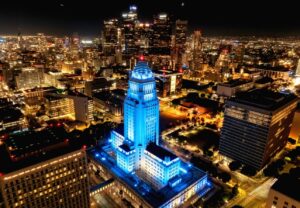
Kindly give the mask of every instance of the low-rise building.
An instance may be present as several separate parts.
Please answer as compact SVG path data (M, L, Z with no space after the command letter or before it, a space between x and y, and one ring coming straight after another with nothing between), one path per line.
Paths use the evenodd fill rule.
M154 72L154 75L156 80L159 96L164 97L175 94L176 93L180 91L182 87L182 73L178 72L171 71L165 70L158 70Z
M236 95L236 93L249 90L250 89L254 87L254 83L252 81L248 80L235 79L237 80L232 80L228 82L224 83L222 83L218 84L217 89L217 94L220 96L231 97Z
M278 179L275 183L270 189L268 196L266 207L267 208L296 208L300 207L300 197L299 190L298 190L300 186L300 179L295 178L288 176L284 177L282 177Z

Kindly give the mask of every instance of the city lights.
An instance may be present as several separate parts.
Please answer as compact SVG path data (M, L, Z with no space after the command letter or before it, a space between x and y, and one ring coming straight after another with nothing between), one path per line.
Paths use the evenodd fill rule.
M277 207L290 208L300 207L299 189L300 185L300 43L298 13L297 6L252 0L247 6L231 1L216 2L182 1L139 1L134 4L128 0L120 1L87 2L70 3L50 1L37 4L30 1L1 3L0 29L0 207L91 208L104 207L151 208L208 207L221 208L273 208Z

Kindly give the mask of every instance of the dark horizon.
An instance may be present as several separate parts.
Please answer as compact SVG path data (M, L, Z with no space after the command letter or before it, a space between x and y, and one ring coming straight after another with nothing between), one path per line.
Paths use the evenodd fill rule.
M138 1L122 0L121 2L115 1L111 1L97 4L90 0L87 0L82 3L61 1L49 2L45 1L41 3L32 1L22 2L17 4L7 3L1 5L0 12L0 35L35 34L39 32L49 35L57 35L59 36L70 35L77 32L80 36L90 36L92 37L100 35L103 20L114 17L119 18L122 12L128 10L129 5L134 4L138 6L139 19L151 21L153 15L162 12L166 12L174 16L175 19L187 19L189 22L189 31L198 28L203 31L204 36L300 36L300 23L297 19L297 10L294 3L289 0L284 4L280 5L273 3L261 2L257 0L251 1L251 4L242 4L235 2L207 2L200 4L198 2L190 0L167 0L161 1L157 0L149 1L136 0Z

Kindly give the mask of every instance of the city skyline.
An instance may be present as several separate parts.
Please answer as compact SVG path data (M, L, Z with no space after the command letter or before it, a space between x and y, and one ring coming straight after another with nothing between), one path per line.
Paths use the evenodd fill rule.
M102 6L92 1L85 1L85 3L76 4L66 1L46 2L42 4L34 1L28 1L15 4L6 2L1 5L0 21L1 35L34 34L40 32L51 35L71 35L73 32L83 36L99 36L103 27L103 20L114 17L119 18L122 12L127 10L129 5L134 4L138 7L140 19L150 21L154 15L160 12L166 12L174 16L174 19L185 19L189 21L189 30L198 29L203 30L205 35L210 36L214 35L235 36L287 36L291 35L296 36L300 34L300 25L297 20L297 11L290 1L279 5L266 2L253 1L245 6L236 2L206 2L202 4L189 0L163 1L133 1L127 0L122 2L114 1L105 2Z
M28 207L33 208L103 208L125 207L130 208L177 208L182 207L205 208L300 208L300 60L300 23L296 21L297 7L287 1L281 4L255 1L239 3L232 1L216 1L198 2L194 0L135 1L127 0L122 1L94 2L90 0L69 2L65 0L36 2L30 0L18 3L5 1L0 8L0 207L12 208Z

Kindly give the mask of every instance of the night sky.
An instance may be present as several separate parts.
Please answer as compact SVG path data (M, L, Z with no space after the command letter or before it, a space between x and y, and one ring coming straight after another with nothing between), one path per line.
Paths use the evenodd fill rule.
M45 0L37 1L23 0L20 4L13 0L9 2L1 3L0 12L0 34L18 34L19 31L23 34L33 34L39 32L54 35L69 35L75 32L83 36L95 36L100 34L103 19L114 17L120 17L121 12L128 10L129 4L135 4L138 6L140 19L145 20L151 20L154 14L163 11L171 13L176 17L189 20L190 29L198 28L202 29L204 35L300 35L299 9L296 2L291 0L280 1L280 4L275 1L255 0L205 0L142 0L138 1L120 0L111 0L107 1L99 0L93 0L75 1L82 3L77 3L70 1Z

